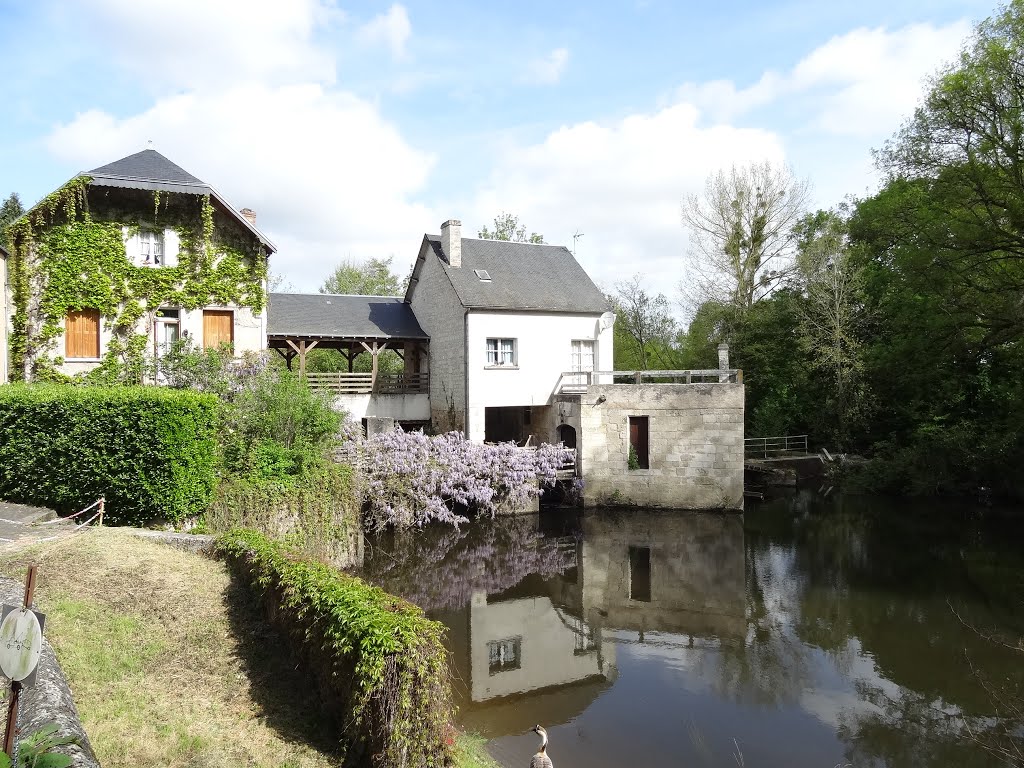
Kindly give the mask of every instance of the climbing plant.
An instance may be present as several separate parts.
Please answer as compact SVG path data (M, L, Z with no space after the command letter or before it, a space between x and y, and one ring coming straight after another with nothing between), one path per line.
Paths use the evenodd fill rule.
M205 306L233 304L260 312L265 305L266 253L262 246L240 230L232 233L229 219L220 222L208 195L89 187L89 177L77 177L44 199L10 227L10 238L13 249L10 271L14 308L11 353L13 365L27 379L59 379L58 366L64 361L55 348L69 311L97 309L110 336L100 364L87 378L105 383L141 381L145 368L149 324L162 305L192 310ZM180 242L176 265L138 266L127 256L126 241L144 226L174 230ZM144 204L145 196L152 194L152 208Z

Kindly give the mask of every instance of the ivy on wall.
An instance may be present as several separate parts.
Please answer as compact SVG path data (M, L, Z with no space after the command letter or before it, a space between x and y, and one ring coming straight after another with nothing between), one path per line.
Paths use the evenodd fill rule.
M97 309L111 335L101 362L87 377L102 382L141 382L152 319L162 305L190 310L206 306L233 304L261 312L266 302L267 253L260 243L228 216L215 210L209 196L89 186L89 177L77 177L47 197L11 227L10 238L13 248L10 270L14 309L11 349L12 367L26 379L63 379L57 368L64 361L55 348L70 310ZM180 244L176 266L136 266L126 253L125 227L130 237L144 227L175 230Z

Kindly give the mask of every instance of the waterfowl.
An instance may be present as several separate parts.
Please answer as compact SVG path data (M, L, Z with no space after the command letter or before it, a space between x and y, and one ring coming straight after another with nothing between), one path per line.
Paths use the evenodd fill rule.
M546 730L538 724L531 730L540 736L541 742L539 750L533 757L530 763L530 768L553 768L553 764L547 753L548 738Z

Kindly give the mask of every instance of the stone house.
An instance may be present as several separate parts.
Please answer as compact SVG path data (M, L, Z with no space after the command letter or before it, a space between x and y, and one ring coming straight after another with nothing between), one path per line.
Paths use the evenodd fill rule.
M189 337L204 348L230 345L236 353L266 348L266 279L268 258L276 248L255 226L255 215L247 209L238 212L216 190L153 150L145 150L81 174L44 199L12 225L9 270L12 293L11 365L17 369L15 377L27 380L102 373L106 379L139 380L146 378L143 362L180 337Z

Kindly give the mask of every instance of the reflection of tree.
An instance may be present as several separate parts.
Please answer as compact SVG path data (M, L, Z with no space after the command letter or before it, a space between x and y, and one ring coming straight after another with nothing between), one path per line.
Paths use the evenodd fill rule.
M509 517L489 521L481 520L457 530L447 526L435 526L380 538L370 543L364 567L366 578L389 591L400 595L429 611L460 608L469 604L473 592L497 593L512 588L532 574L547 578L564 573L575 565L575 546L561 548L559 539L546 537L536 529L536 519L529 517Z

